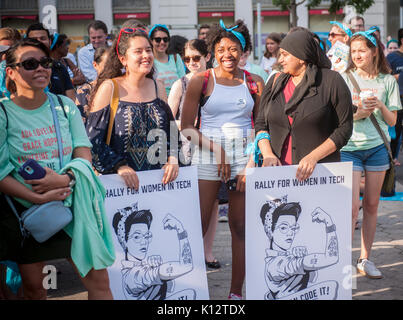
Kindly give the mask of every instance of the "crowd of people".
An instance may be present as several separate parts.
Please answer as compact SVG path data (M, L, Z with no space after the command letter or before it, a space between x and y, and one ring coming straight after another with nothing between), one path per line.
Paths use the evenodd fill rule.
M231 26L223 24L201 25L197 40L171 36L169 28L162 24L148 26L134 19L125 22L110 46L107 41L108 29L102 21L93 21L88 27L89 43L78 51L77 56L69 53L69 37L64 34L52 34L40 23L29 26L24 37L12 28L0 28L0 148L0 273L14 278L14 288L10 291L11 284L0 286L0 298L46 299L42 270L47 260L66 258L71 262L87 290L89 299L112 299L106 268L112 264L115 258L109 227L92 219L85 223L77 218L69 232L61 231L43 243L22 235L10 201L19 214L33 205L72 199L88 200L87 212L95 212L93 197L98 194L99 206L103 206L104 197L97 188L99 174L118 174L128 187L138 189L140 182L136 172L163 169L162 183L166 184L176 179L182 167L192 165L197 166L205 263L208 268L220 268L221 264L213 254L213 243L218 221L228 221L232 240L232 276L228 299L241 300L245 276L245 197L246 167L297 165L296 179L305 180L311 176L317 163L353 161L352 220L353 234L361 207L363 213L360 257L356 264L357 270L370 278L382 278L381 273L370 258L376 227L378 205L385 174L390 165L388 147L372 121L376 121L390 143L394 164L399 165L398 159L402 137L402 116L401 95L403 91L403 28L398 31L398 39L389 39L385 47L380 40L380 29L375 26L366 30L363 17L356 17L347 23L330 21L328 39L332 47L344 48L347 59L343 68L339 68L341 59L333 59L332 52L317 35L302 27L293 28L286 34L272 33L267 36L264 55L257 65L249 57L253 50L250 32L241 19ZM17 172L27 159L35 159L47 172L41 179L24 180ZM58 152L57 142L40 145L32 132L57 140L54 127L53 104L63 133L63 155ZM83 234L97 244L83 247L80 255L75 243ZM155 128L166 133L166 141L148 139ZM101 210L101 221L105 221L105 212Z

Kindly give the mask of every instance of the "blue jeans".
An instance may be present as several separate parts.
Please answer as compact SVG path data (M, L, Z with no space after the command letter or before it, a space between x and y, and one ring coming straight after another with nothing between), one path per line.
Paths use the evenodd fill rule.
M341 162L353 161L353 171L371 171L376 172L385 171L389 169L390 165L390 161L386 145L382 144L373 148L365 150L351 151L341 151Z

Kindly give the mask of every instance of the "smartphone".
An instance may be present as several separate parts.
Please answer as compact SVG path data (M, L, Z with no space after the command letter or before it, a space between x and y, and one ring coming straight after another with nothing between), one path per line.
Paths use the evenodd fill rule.
M34 180L43 178L46 174L46 173L45 169L34 160L33 159L29 159L24 163L18 171L21 177L22 177L26 180Z
M235 179L231 179L226 183L228 191L236 191L237 181L236 177Z

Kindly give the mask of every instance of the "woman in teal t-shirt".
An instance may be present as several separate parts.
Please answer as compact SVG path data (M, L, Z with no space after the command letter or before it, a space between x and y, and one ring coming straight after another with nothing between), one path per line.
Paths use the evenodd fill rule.
M153 45L154 61L154 65L156 69L157 73L157 79L163 81L166 91L168 97L170 92L172 86L175 81L183 77L186 73L184 64L179 54L173 55L168 55L167 51L170 39L170 35L167 26L159 24L155 24L151 29L149 33L149 37L151 40Z
M401 107L398 85L395 79L390 73L390 69L376 38L369 32L356 32L351 39L350 52L350 65L347 69L346 73L342 74L351 92L353 103L357 108L354 114L354 122L352 135L346 146L341 149L341 161L353 161L353 184L352 229L354 233L354 227L358 217L360 204L360 183L362 170L365 174L365 189L362 203L363 213L361 253L357 265L358 271L370 278L381 278L382 274L369 259L376 230L377 214L380 194L386 171L389 167L389 156L383 140L370 119L370 114L374 115L380 127L389 139L388 126L395 126L397 112ZM360 88L354 87L354 78Z
M75 178L72 171L60 172L58 146L49 99L44 90L49 85L52 63L48 48L39 41L32 39L25 39L8 50L6 57L6 66L7 88L12 96L1 100L0 117L0 192L11 197L15 207L20 214L33 204L41 204L56 200L65 200L71 193ZM24 299L46 299L47 293L43 285L45 274L42 273L46 261L55 259L66 258L74 265L70 257L71 249L71 238L62 230L43 243L38 243L31 235L23 241L18 221L2 195L0 201L1 212L0 217L0 260L8 260L17 262L23 281ZM71 100L64 96L60 97L65 108L58 104L56 95L49 94L57 106L55 108L59 119L63 148L63 161L66 165L74 158L82 158L91 162L91 144L86 134L79 110ZM106 269L96 270L92 269L82 280L90 299L112 299L108 277ZM27 159L35 159L46 171L45 178L27 181L21 178L17 172Z

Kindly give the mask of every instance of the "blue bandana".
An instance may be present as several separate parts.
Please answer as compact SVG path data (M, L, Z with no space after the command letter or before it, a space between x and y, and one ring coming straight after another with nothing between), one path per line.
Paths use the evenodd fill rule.
M341 23L336 21L330 21L329 23L333 25L337 25L340 28L351 38L353 34L352 35L352 31L348 27Z
M59 37L59 34L57 33L56 32L53 36L53 40L51 46L50 45L50 50L54 50L53 49L56 44Z
M2 61L1 63L0 61L0 98L5 97L10 97L10 92L7 90L6 85L6 61Z
M168 27L164 24L155 24L150 30L148 35L150 39L151 37L151 36L154 30L158 27L160 27L166 30L169 36L169 31Z
M221 28L228 32L232 33L240 42L243 50L245 50L246 42L244 36L239 32L233 30L239 27L237 25L231 28L226 28L226 27L222 19L220 19L220 24Z
M360 31L353 34L353 36L359 35L363 36L369 40L376 48L377 46L377 41L374 35L372 34L377 30L369 30L367 31Z
M380 28L377 26L373 26L368 29L370 32L370 30L374 30L380 32Z

